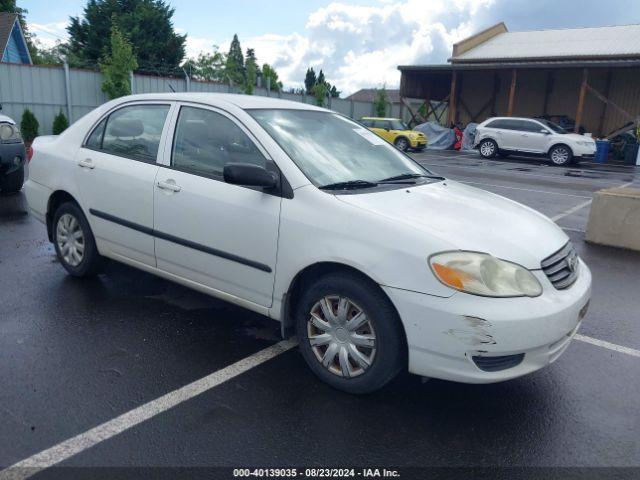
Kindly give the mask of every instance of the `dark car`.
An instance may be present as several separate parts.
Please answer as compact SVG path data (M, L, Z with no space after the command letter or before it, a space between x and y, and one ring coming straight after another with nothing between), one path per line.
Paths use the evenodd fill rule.
M25 172L25 164L27 157L25 146L19 130L14 121L9 117L0 114L0 191L4 193L12 193L20 191L24 182Z

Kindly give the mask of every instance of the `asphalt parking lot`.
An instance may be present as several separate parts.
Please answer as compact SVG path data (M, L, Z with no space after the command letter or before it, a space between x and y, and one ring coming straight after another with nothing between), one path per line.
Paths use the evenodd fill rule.
M331 389L313 376L294 347L280 341L278 323L127 267L111 263L106 273L91 281L71 279L57 262L43 226L29 216L23 194L0 198L0 468L20 464L37 468L0 472L0 478L94 478L230 476L232 470L189 469L196 467L373 467L398 469L403 478L426 478L428 474L410 467L485 468L490 478L539 477L568 478L574 473L631 478L640 477L640 253L586 244L583 237L592 196L597 189L640 183L640 172L630 168L586 164L563 168L550 167L539 160L514 159L486 162L475 153L425 152L413 156L438 174L511 198L543 212L565 229L594 274L593 298L579 337L555 364L531 375L496 385L467 385L402 375L381 391L367 396L351 396ZM437 478L475 472L476 477L485 470L431 470Z

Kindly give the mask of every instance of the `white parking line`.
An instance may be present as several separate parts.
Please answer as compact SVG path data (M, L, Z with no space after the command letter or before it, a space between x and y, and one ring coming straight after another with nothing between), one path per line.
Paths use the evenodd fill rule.
M587 201L579 204L573 207L568 209L561 213L555 216L551 217L551 220L556 221L574 213L591 204L592 202L592 198ZM633 181L618 186L617 188L624 188L632 185L634 183Z
M133 427L244 373L257 366L287 351L296 346L296 342L285 340L266 348L209 375L162 396L100 425L67 440L17 463L0 472L0 480L21 480L31 477L40 471L55 465L69 458Z
M472 185L480 185L490 187L518 190L536 193L540 193L545 194L567 196L572 197L589 199L590 197L582 195L568 194L559 192L555 192L542 190L531 189L518 187L514 187L501 185L481 183L481 182L464 181L458 180L459 183L471 184Z
M574 339L597 346L605 348L621 353L640 358L640 351L629 347L622 346L601 340L579 334L574 335Z

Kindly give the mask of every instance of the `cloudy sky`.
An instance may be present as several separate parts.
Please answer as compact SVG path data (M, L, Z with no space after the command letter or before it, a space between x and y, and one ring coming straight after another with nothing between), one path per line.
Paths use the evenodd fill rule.
M328 80L347 94L364 87L376 87L386 83L389 88L399 84L398 64L445 63L450 54L452 43L502 20L511 31L640 23L640 0L609 0L605 3L600 0L349 0L331 2L316 0L279 1L241 0L170 0L170 4L175 8L174 25L178 31L188 34L187 53L192 57L217 45L226 50L234 33L238 34L244 49L255 48L259 62L268 62L275 66L286 87L299 87L309 66L324 70ZM47 0L32 0L17 2L29 11L27 19L31 29L42 43L49 45L64 39L69 16L81 15L85 0L54 2Z

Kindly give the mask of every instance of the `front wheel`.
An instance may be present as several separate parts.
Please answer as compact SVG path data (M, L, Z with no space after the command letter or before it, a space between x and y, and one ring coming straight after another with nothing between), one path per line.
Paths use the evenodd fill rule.
M409 149L409 143L407 139L403 137L398 137L394 143L396 147L397 148L402 151L405 152Z
M554 165L559 166L563 166L568 164L571 162L573 155L571 149L565 145L555 145L549 152L549 158Z
M70 274L77 277L85 277L94 275L99 272L103 262L102 258L99 254L89 224L79 206L71 201L59 206L54 215L53 222L53 241L59 261Z
M351 273L334 273L319 279L310 285L303 294L296 312L296 324L300 350L309 367L321 379L333 387L354 394L370 393L384 386L401 370L405 357L404 336L397 313L385 294L375 285Z
M9 174L5 176L0 185L0 189L4 193L16 193L20 191L23 185L24 181L24 167L20 167L20 168Z
M481 141L479 145L479 152L483 158L494 158L498 151L498 146L494 140L486 139Z

